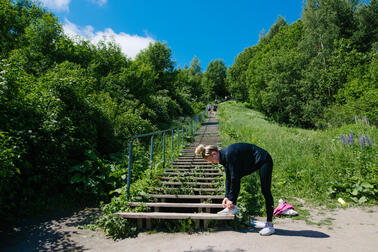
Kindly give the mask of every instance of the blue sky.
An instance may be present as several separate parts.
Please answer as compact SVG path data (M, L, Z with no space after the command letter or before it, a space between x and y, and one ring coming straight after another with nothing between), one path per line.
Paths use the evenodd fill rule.
M150 42L156 41L165 42L172 51L172 57L176 62L176 66L182 67L189 64L195 55L200 59L202 70L205 71L210 61L216 59L223 59L227 66L232 65L236 56L246 48L255 45L258 41L261 30L268 31L270 26L276 21L279 15L285 18L288 23L293 23L301 17L303 2L300 0L272 0L268 1L240 0L140 0L40 0L42 4L53 12L64 26L65 32L73 36L79 35L96 43L104 37L115 40L121 47L124 53L133 58L139 51L148 46Z

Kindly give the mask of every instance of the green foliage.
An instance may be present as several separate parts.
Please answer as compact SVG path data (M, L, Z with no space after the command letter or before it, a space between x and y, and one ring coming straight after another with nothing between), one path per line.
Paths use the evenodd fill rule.
M371 0L368 4L364 4L358 8L355 16L357 28L354 32L352 39L354 43L360 50L364 52L368 51L375 46L376 47L378 32L378 20L375 18L378 12L378 0Z
M16 203L8 201L8 199L14 199L17 195L14 189L14 184L19 184L20 176L21 172L19 167L19 163L21 160L22 154L25 154L21 144L20 138L17 138L8 133L0 131L0 191L0 205L3 206L0 210L0 216L6 215L7 212L12 210L16 205Z
M1 24L0 33L0 53L1 57L6 57L11 50L18 48L26 43L25 32L25 28L26 28L38 19L41 18L45 11L34 4L32 1L26 0L17 1L16 4L10 0L4 0L0 2L0 18Z
M87 41L70 38L63 34L63 29L56 16L40 7L31 0L11 1L5 0L0 2L0 58L0 166L0 215L9 215L28 214L30 209L37 211L47 208L54 201L61 201L64 205L62 199L82 199L109 200L109 191L116 192L125 184L127 169L127 144L131 136L158 130L170 125L177 118L194 114L192 104L198 100L205 101L202 92L197 90L202 78L200 70L189 75L187 70L176 70L167 44L156 42L141 52L134 60L126 57L115 43L100 42L94 45ZM136 158L131 179L136 180L149 166L147 154L148 143L142 141L134 146ZM200 104L196 104L195 111L199 110Z
M115 215L119 212L141 212L152 210L143 205L136 207L129 207L129 202L154 202L148 194L156 193L156 188L167 189L160 183L160 179L164 171L163 162L163 148L161 136L157 135L154 138L154 155L153 162L150 162L150 154L147 141L143 141L144 136L134 141L132 171L130 194L130 200L128 201L126 197L127 193L126 183L119 184L117 188L109 192L113 197L108 204L101 204L103 213L96 222L97 227L104 229L105 233L115 239L133 236L137 233L136 220L124 219ZM152 220L153 229L171 232L183 231L192 232L195 228L195 224L192 220L189 219L185 220ZM169 165L169 161L175 160L179 154L179 149L175 147L173 155L167 149L171 150L172 139L170 134L166 134L166 162L165 166ZM122 169L118 168L112 170L111 176L115 178L122 178L124 181L127 177L127 169ZM182 138L177 139L177 135L174 133L173 144L176 146L178 140L181 144ZM177 188L175 192L179 193L181 191L186 190L186 192L191 192L186 188ZM186 144L192 140L192 136L190 135L184 138ZM177 180L185 182L187 178L183 177ZM170 194L174 191L170 189ZM129 160L125 160L125 164ZM186 186L191 188L191 185Z
M215 60L210 62L204 74L204 78L202 79L203 83L202 85L205 92L205 96L206 96L208 100L212 100L216 98L216 97L220 97L222 98L227 95L225 80L226 82L226 67L223 61L221 60Z
M107 163L102 159L97 156L93 151L90 150L84 153L87 157L85 161L82 164L74 166L69 169L70 183L73 184L76 191L81 194L92 194L101 199L107 198L108 193L111 189L115 188L121 184L120 181L125 182L126 174L127 171L125 163L117 164L111 163ZM122 160L118 160L119 163Z
M377 198L378 191L378 187L375 180L372 184L366 181L362 181L357 178L352 178L351 181L346 182L342 183L343 182L337 182L331 183L331 185L328 189L327 194L334 199L338 196L351 199L354 203L359 204L363 204L368 201Z
M1 186L3 187L5 183L9 183L16 174L20 174L20 170L16 164L16 160L21 157L22 151L19 147L19 143L18 143L20 139L15 139L14 137L10 136L5 132L0 132L1 142L0 141L1 146L0 151L0 163L3 168L0 172Z
M148 210L145 206L133 207L128 206L128 203L134 201L149 201L148 194L153 191L153 186L156 186L159 182L156 177L161 176L162 170L161 163L158 163L153 169L149 169L147 154L142 148L136 148L134 157L135 161L133 164L133 174L132 181L134 181L131 186L130 193L131 197L129 202L126 197L126 186L123 186L115 190L110 192L110 194L117 193L108 204L101 204L102 214L95 223L101 228L104 229L105 233L115 239L133 236L137 233L136 220L125 219L117 216L116 213L121 212L142 212Z
M270 27L269 31L265 36L265 34L260 38L260 42L262 43L266 43L270 41L279 31L280 27L285 26L287 26L286 20L281 16L279 16L276 22Z
M219 107L219 113L220 131L222 143L226 145L236 142L247 142L255 144L265 149L272 155L274 162L272 185L272 192L275 199L301 198L314 204L326 204L335 205L337 198L341 197L351 205L359 204L364 205L377 203L378 175L378 168L376 160L376 143L378 135L376 127L361 123L346 125L339 128L329 128L324 131L305 130L297 128L289 128L268 122L262 114L233 102L228 102ZM242 183L240 201L248 210L257 212L263 205L263 200L259 195L259 176L248 176ZM342 146L340 139L340 134L349 134L351 131L355 136L362 135L367 135L372 139L373 147L361 148L357 142L351 146Z
M232 96L239 101L248 102L249 106L263 113L268 117L282 124L307 128L322 128L351 122L355 116L361 117L366 116L376 126L376 106L374 96L377 89L377 71L376 54L377 32L376 23L377 1L364 2L337 0L312 0L304 2L304 9L301 19L290 25L280 16L267 34L263 34L258 44L248 48L238 55L233 65L229 68L227 78L227 87Z
M256 48L254 47L247 48L241 53L237 56L233 65L228 68L227 73L227 90L236 100L244 102L248 101L248 92L245 91L248 90L246 79L247 76L246 71L248 68L249 62L253 56L253 54Z
M123 212L130 211L130 208L127 207L127 201L124 196L122 197L116 197L112 198L111 204L102 204L101 207L103 213L96 222L97 225L103 229L107 235L113 237L113 239L119 239L124 237L133 236L135 235L137 231L136 224L136 220L124 219L114 214L117 212Z

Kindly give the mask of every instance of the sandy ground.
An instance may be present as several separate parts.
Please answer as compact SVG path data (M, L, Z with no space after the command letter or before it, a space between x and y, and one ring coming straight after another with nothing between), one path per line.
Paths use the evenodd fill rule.
M282 251L365 251L378 251L378 206L366 208L353 208L322 211L312 215L311 219L316 222L327 223L322 225L307 224L303 221L290 218L275 218L276 233L268 237L261 237L258 233L259 229L252 228L240 230L222 230L210 232L200 232L192 234L182 233L157 233L149 234L145 232L139 233L137 237L114 241L105 237L101 231L92 231L78 228L78 226L88 223L93 215L97 213L97 209L85 209L75 213L69 213L65 217L57 216L44 220L29 221L6 231L0 231L0 251L131 251L135 252L146 251L162 251L203 252Z

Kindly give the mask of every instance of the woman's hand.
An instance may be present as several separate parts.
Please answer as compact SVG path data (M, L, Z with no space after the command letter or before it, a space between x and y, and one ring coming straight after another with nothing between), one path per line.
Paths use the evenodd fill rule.
M222 205L224 208L227 207L227 202L229 201L228 198L224 198L222 202Z
M234 205L232 201L228 200L226 204L226 207L231 210L234 208Z

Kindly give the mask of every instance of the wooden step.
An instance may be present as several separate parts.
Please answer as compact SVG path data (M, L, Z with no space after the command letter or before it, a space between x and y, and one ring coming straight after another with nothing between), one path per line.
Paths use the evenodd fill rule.
M123 218L150 219L184 219L191 218L189 219L216 220L234 220L235 216L231 214L229 215L214 214L208 213L178 213L152 212L120 212L115 214Z
M220 183L214 183L198 182L167 182L163 181L159 183L169 186L179 186L188 185L205 186L215 186L219 184Z
M187 164L189 165L183 164L179 165L171 165L167 168L176 169L210 169L214 167L211 165L193 165Z
M211 167L214 166L210 163L200 163L184 162L181 162L177 163L171 163L170 167Z
M163 208L161 207L172 208L223 208L222 204L206 203L168 203L164 202L152 203L136 202L132 202L128 204L130 205L128 206L141 206L141 205L149 207L156 207Z
M150 188L156 191L172 190L176 190L178 191L183 190L181 191L198 192L223 192L224 190L224 188L180 188L168 187L162 188L159 187L155 188Z
M179 176L177 175L184 176L193 176L194 172L165 172L164 171L163 176ZM204 176L208 177L206 176L218 177L222 177L223 174L218 172L219 173L212 172L214 173L202 173L200 174Z
M195 161L178 160L171 162L172 165L179 164L187 164L202 165L212 165L212 163L205 161Z
M193 181L223 181L222 177L209 177L211 178L203 177L188 177L188 176L184 178L186 179L184 180ZM159 179L168 181L175 180L178 182L182 179L185 179L183 178L175 176L172 177L162 177Z
M195 172L199 173L206 172L210 173L211 172L218 172L219 174L219 169L209 169L211 168L207 169L207 168L202 169L198 169L192 168L193 169L181 168L177 168L173 169L166 169L165 172L190 172L194 173Z
M207 199L222 200L224 199L224 195L193 195L167 194L152 194L148 195L152 198L161 199L196 199L194 200L203 199Z

